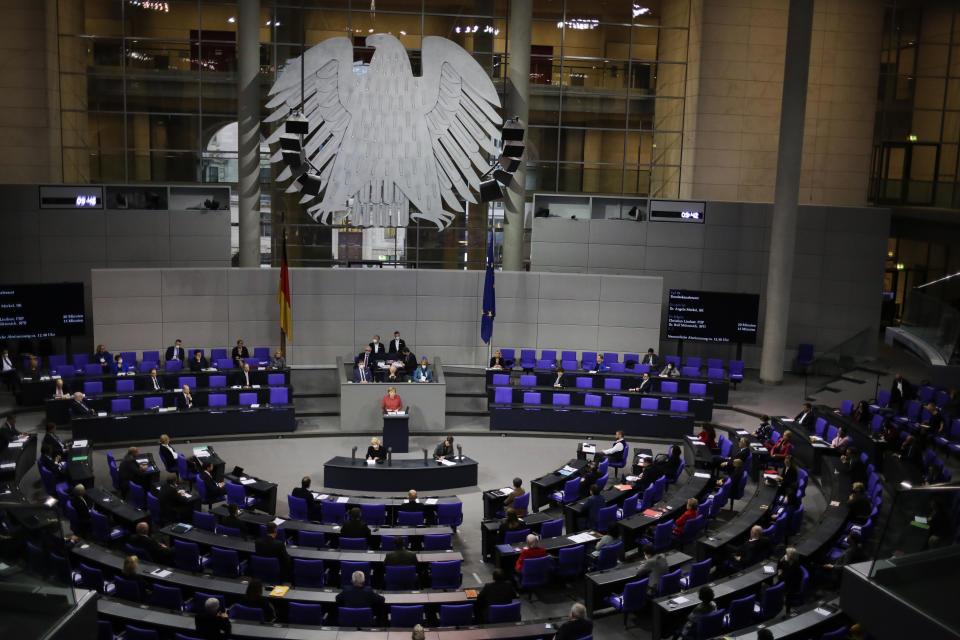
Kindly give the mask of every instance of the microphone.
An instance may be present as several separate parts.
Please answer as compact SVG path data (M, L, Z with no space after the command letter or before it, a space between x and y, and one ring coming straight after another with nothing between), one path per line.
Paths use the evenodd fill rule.
M462 445L458 444L457 445L458 455L458 459L462 460L463 457L462 452Z
M425 448L423 448L424 465L427 466L428 464L428 450Z
M392 466L392 447L387 447L387 464L388 466Z
M351 455L352 463L355 463L356 454L357 448L355 445L352 449Z

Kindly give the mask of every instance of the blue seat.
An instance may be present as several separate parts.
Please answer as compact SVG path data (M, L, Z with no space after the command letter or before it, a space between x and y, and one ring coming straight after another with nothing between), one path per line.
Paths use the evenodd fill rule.
M83 384L83 391L85 395L91 396L101 394L103 391L103 385L102 381L85 381Z
M398 511L397 516L397 525L402 527L419 526L424 524L424 513L421 511Z
M609 525L617 519L617 512L619 508L616 504L599 509L598 519L596 528L601 532L606 532Z
M222 535L233 537L243 537L243 533L239 528L231 527L223 525L218 524L215 529L215 533Z
M346 503L341 503L330 501L321 501L321 522L332 524L340 524L346 520Z
M721 609L702 616L697 621L695 638L698 640L705 640L722 635L725 611Z
M515 498L513 502L513 507L518 513L522 515L526 513L529 505L530 496L530 492L528 491L523 494Z
M174 552L174 563L178 568L189 571L197 572L201 572L208 563L209 559L201 555L197 543L178 540L173 540Z
M571 398L570 394L566 393L552 393L552 404L556 406L569 406Z
M124 537L126 533L124 529L117 527L111 528L106 516L96 511L90 510L91 528L92 536L95 540L108 545L119 538Z
M139 509L146 509L146 493L143 487L134 482L130 481L128 484L129 500L133 505Z
M506 531L504 537L504 544L511 544L523 543L530 532L529 527L512 531Z
M561 548L559 551L556 569L555 573L556 577L568 580L576 579L582 576L585 568L586 560L585 548L582 544L571 547Z
M663 575L661 578L659 586L659 595L660 597L679 592L681 589L681 568L674 571Z
M150 601L150 605L179 612L184 609L184 604L181 589L176 586L169 586L158 583L154 583Z
M696 540L702 532L707 523L707 519L702 515L698 515L685 524L682 532L677 538L677 543L682 546Z
M258 403L257 393L247 392L243 392L238 395L238 400L237 404L240 406L249 406ZM271 389L272 392L275 389Z
M459 560L433 562L430 564L431 584L431 588L436 589L457 589L462 585L461 560Z
M521 602L512 602L514 603L499 605L490 605L487 615L487 622L491 624L500 623L516 622L517 623L521 622Z
M611 595L606 597L605 601L617 609L621 610L624 615L624 628L627 628L628 616L631 613L638 613L646 607L648 598L648 587L649 577L638 581L630 582L624 585L624 591L620 594Z
M452 526L454 531L463 522L462 506L462 502L455 502L439 503L437 506L437 524L440 526Z
M672 519L666 522L660 523L655 527L653 539L649 542L653 544L657 551L661 551L669 548L673 541L672 531L674 526L674 520ZM646 539L644 543L648 542Z
M417 570L415 565L409 565L405 566L385 566L385 584L387 590L412 590L417 588L418 579L417 574Z
M114 584L106 582L103 573L100 569L81 563L79 568L80 576L80 586L87 589L93 590L104 595L112 595L115 589Z
M459 605L441 605L440 609L439 622L440 626L468 626L473 624L474 604L461 604Z
M509 386L510 382L510 378L509 374L493 374L492 379L492 384L495 386Z
M192 523L194 527L204 530L214 532L217 526L216 515L195 510L193 512Z
M269 387L268 403L272 405L284 405L289 403L289 395L287 387Z
M708 582L710 578L710 571L712 564L712 558L707 558L706 560L690 565L690 569L687 575L681 579L681 583L684 589L692 589L700 586Z
M157 630L152 629L148 629L127 624L125 627L125 632L124 636L125 640L159 640L159 634Z
M520 366L525 369L529 369L534 368L536 361L536 355L535 350L529 349L521 349L520 356Z
M383 526L386 521L386 508L384 504L361 504L361 520L371 526Z
M581 482L580 478L573 478L565 482L563 491L551 494L551 499L566 504L573 502L579 499L579 490Z
M555 369L556 365L556 360L538 359L535 364L535 369L542 370L550 370Z
M495 387L494 403L499 404L509 404L513 402L513 387Z
M582 376L575 379L575 384L576 388L581 389L589 389L593 388L593 379L589 377Z
M541 392L524 392L522 398L523 404L541 404Z
M262 607L250 607L237 603L232 606L229 611L229 617L232 619L243 620L255 622L264 622L264 615Z
M365 584L370 584L371 563L366 561L342 561L340 564L340 584L343 589L352 583L352 574L357 571L363 572L365 576Z
M368 607L358 608L338 607L338 625L346 627L372 627L374 621L372 609Z
M635 514L638 510L639 498L639 494L634 494L624 500L622 507L618 515L618 519L622 519L627 518Z
M323 625L323 609L321 604L306 604L291 602L288 606L288 624L319 626Z
M760 600L754 607L754 614L757 621L769 620L778 614L783 607L786 585L787 584L782 582L763 591L761 595Z
M603 388L610 390L620 390L622 382L620 378L608 377L604 379L604 384Z
M291 495L287 495L287 498L289 510L289 515L291 519L303 521L308 521L309 519L307 503L305 499L295 497Z
M688 377L700 377L700 367L683 366L681 370L682 375Z
M213 348L210 355L211 361L221 359L227 359L227 349L223 348Z
M676 413L688 413L688 400L682 399L670 399L669 411Z
M293 559L293 582L298 587L309 587L313 588L322 587L324 583L324 568L322 560L311 560L299 558ZM302 538L303 532L300 533Z
M298 545L302 547L317 548L322 548L326 546L325 534L322 532L307 531L303 530L298 533Z
M390 608L390 627L397 627L410 628L423 623L423 617L424 609L423 605L411 605L407 606L401 605L392 605Z
M541 538L550 538L562 535L563 527L563 518L559 518L551 521L544 522L541 526L540 534Z
M617 566L620 556L623 551L623 542L617 542L617 543L606 545L599 550L599 554L596 559L592 564L594 569L599 570L609 569Z
M627 465L629 458L629 444L625 442L623 449L622 454L619 460L613 459L609 460L609 466L614 468L614 472L616 477L618 474L618 470L625 467Z
M246 491L243 485L227 481L225 482L226 496L226 500L228 504L236 504L241 509L245 509L255 507L259 502L256 498L246 495Z
M434 551L451 549L451 536L450 532L445 534L429 534L424 536L423 547L423 551Z
M368 547L366 538L361 538L339 537L339 549L342 551L366 551Z
M131 412L131 400L128 398L115 398L111 400L111 413L116 413Z
M523 564L523 570L520 576L519 584L522 588L529 589L534 589L545 585L549 583L554 561L549 555L543 557L526 559Z
M584 407L599 408L601 405L602 399L600 395L593 394L587 393L584 398Z
M641 410L655 411L659 409L659 399L657 398L645 397L641 399L640 406Z
M753 624L753 615L756 596L752 594L743 598L732 600L726 612L725 621L725 629L733 631Z
M214 576L230 578L238 578L245 571L246 563L240 563L238 551L231 549L225 549L211 546L209 566Z
M270 557L262 557L252 553L249 558L248 565L249 574L253 577L258 578L266 584L276 584L280 578L280 566L278 558Z

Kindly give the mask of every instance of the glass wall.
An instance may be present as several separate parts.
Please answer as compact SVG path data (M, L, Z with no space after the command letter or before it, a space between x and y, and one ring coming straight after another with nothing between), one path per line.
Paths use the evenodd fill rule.
M960 5L939 0L887 0L882 45L873 162L871 199L878 204L898 204L953 208L960 207L960 52Z
M73 182L126 183L149 182L235 182L237 2L210 0L143 2L137 0L58 0L65 180ZM528 191L677 196L686 75L689 0L651 0L643 3L534 0L532 29L530 125L528 133ZM509 0L377 0L261 0L260 57L262 100L285 63L313 45L338 35L353 39L355 63L368 63L374 50L364 47L365 35L386 31L398 37L408 50L416 75L423 36L441 36L459 43L487 70L503 100L509 55ZM501 224L497 209L473 204L442 232L426 223L395 230L320 227L304 214L298 198L271 181L280 171L269 164L269 148L262 146L263 234L286 228L291 263L315 266L375 263L422 267L483 268L490 218ZM273 127L262 125L265 140Z

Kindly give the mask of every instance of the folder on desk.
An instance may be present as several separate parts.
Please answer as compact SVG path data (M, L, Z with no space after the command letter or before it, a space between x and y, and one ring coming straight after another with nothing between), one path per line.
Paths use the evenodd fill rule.
M281 585L273 586L273 589L269 593L270 596L277 597L281 597L285 596L288 591L290 587Z

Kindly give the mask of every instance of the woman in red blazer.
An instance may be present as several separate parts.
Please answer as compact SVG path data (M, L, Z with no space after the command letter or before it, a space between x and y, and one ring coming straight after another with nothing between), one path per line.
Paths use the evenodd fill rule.
M539 558L547 555L546 550L539 545L539 538L534 534L529 534L526 539L526 547L522 549L519 557L515 565L515 569L517 573L522 573L524 560L528 559Z
M792 453L793 444L789 441L792 435L792 431L786 430L779 440L774 444L770 451L771 457L777 459L781 460Z
M698 516L698 501L694 497L687 500L686 511L676 519L673 534L677 536L681 535L687 522Z
M396 388L391 386L388 390L388 394L382 399L381 407L384 412L391 411L400 411L403 407L403 403L401 399L397 394Z

